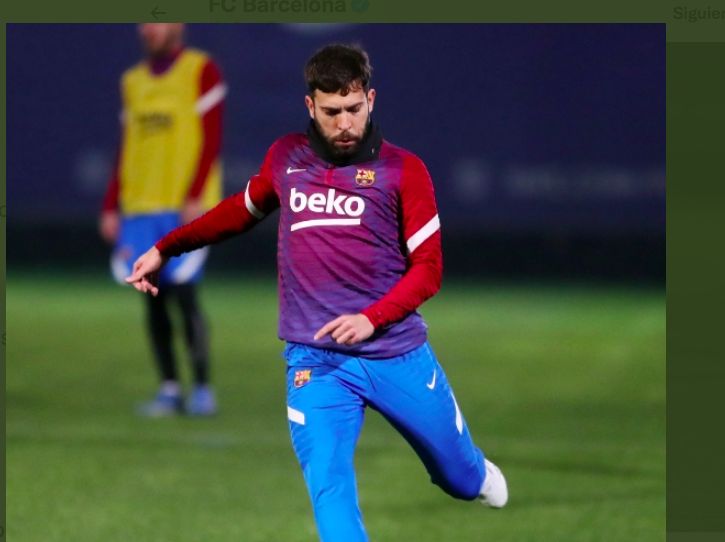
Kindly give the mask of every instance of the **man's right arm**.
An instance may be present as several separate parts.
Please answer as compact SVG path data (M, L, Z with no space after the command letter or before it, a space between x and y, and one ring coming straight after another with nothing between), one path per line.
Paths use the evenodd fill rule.
M157 279L159 271L170 257L179 255L223 240L248 230L280 205L273 183L270 166L272 149L269 150L259 173L251 178L245 190L225 199L215 207L195 220L172 231L161 239L134 263L132 274L125 281L135 287L138 291L158 295Z
M155 246L163 257L171 257L222 241L250 229L268 214L279 207L279 200L274 187L271 162L275 153L276 143L267 152L258 174L251 177L244 191L235 194L225 199L211 210L189 223L174 230L157 242Z
M124 132L125 128L124 123L125 96L122 81L120 91L121 97L122 111L119 117L121 125L121 131L118 146L111 175L102 204L101 213L99 219L99 232L104 241L112 245L116 243L120 232L119 194L120 192L120 173L123 148Z
M214 208L195 220L174 230L157 242L155 246L163 257L171 257L222 241L231 237L249 230L267 214L276 208L278 204L270 181L259 174L250 180L246 189L225 199ZM253 200L252 191L256 196Z
M271 182L258 174L250 180L245 190L225 199L215 207L197 219L170 232L140 257L135 262L130 276L125 279L127 283L133 285L136 290L156 296L158 292L157 280L159 271L170 258L223 240L250 229L268 213L275 209L279 204Z
M108 184L107 190L103 200L101 212L99 219L99 232L103 240L112 245L116 243L119 234L120 226L119 206L118 201L120 186L118 175L119 167L118 163L119 159L117 155L111 178ZM119 148L118 154L121 153Z

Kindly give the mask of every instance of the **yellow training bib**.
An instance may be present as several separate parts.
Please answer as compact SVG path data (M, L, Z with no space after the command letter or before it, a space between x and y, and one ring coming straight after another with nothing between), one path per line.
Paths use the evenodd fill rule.
M186 48L168 70L160 75L154 75L146 62L141 62L124 73L122 80L123 114L123 142L120 167L120 206L123 214L144 214L181 210L197 170L201 154L203 138L202 116L198 111L201 73L208 59L203 52ZM201 197L206 208L211 208L222 198L221 167L217 159L210 169Z

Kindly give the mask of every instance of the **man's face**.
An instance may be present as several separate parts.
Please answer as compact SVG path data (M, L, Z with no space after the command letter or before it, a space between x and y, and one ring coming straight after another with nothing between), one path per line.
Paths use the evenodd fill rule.
M137 26L144 49L149 56L159 56L171 53L175 49L181 45L184 25L181 23L144 23Z
M341 157L351 156L357 151L363 138L374 103L375 97L375 89L370 89L366 94L365 89L361 86L353 89L345 96L339 93L327 93L317 90L305 97L305 102L311 117L315 123L318 130L327 143L334 155Z

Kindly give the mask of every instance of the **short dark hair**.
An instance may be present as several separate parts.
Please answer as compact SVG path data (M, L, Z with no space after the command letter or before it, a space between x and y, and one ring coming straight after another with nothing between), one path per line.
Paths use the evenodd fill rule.
M316 52L307 62L304 70L304 74L309 93L313 94L317 89L327 93L335 93L340 92L343 96L348 94L351 90L356 90L361 87L367 92L369 90L372 70L367 53L358 45L332 44L324 47Z

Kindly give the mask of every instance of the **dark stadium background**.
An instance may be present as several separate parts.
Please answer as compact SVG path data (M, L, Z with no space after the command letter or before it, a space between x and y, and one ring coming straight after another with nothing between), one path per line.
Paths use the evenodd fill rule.
M664 281L665 191L665 68L664 25L191 25L187 41L210 52L219 61L229 86L223 145L226 193L240 190L276 136L306 127L302 63L317 48L330 41L359 42L370 51L379 98L374 115L388 140L417 152L427 163L435 182L442 220L447 273L467 276L580 278L656 282ZM107 251L95 234L95 221L119 137L118 75L140 57L134 25L11 25L8 29L8 266L105 266ZM236 241L219 248L210 263L213 269L266 271L274 267L274 219L240 245Z

